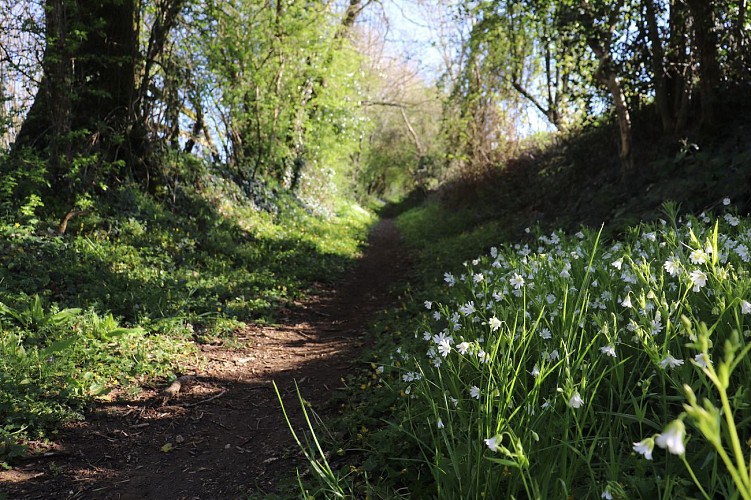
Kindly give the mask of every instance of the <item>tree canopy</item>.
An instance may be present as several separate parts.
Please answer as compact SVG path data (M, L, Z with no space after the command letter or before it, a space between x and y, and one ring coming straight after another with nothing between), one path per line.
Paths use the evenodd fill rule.
M533 114L532 127L570 130L593 120L612 120L617 130L617 150L622 176L644 167L633 158L634 113L652 118L638 121L642 129L655 125L663 138L673 142L695 130L714 131L733 108L723 106L748 94L750 72L748 7L746 1L576 0L416 2L434 32L445 63L439 75L423 75L415 64L388 51L384 3L371 1L318 2L147 0L4 2L4 20L0 40L3 143L7 152L5 191L16 200L52 192L70 205L113 184L132 179L151 192L166 192L194 173L191 157L251 189L269 183L319 203L338 194L380 195L426 186L456 172L468 172L499 164L525 132L521 124Z

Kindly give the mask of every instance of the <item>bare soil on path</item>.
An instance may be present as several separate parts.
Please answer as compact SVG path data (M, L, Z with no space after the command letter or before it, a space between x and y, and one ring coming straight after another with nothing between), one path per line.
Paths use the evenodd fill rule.
M295 390L296 381L305 399L319 412L333 412L326 404L343 385L343 377L362 368L358 354L368 342L366 328L377 312L386 308L394 299L388 292L406 274L406 256L393 222L385 218L374 227L362 258L344 280L333 287L320 287L311 299L280 312L281 325L249 325L236 334L236 347L202 345L198 362L178 394L168 399L160 389L146 389L136 397L100 404L88 414L86 420L65 426L49 453L0 472L0 497L31 499L232 499L276 493L280 480L293 476L296 468L306 468L284 420L272 383L276 381L295 426L302 431L303 423Z

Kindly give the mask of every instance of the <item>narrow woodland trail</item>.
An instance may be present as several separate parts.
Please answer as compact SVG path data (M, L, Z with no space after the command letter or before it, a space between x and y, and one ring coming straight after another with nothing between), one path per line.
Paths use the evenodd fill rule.
M323 288L310 300L282 313L281 325L267 326L249 325L236 335L240 347L201 346L202 361L192 368L193 375L176 396L166 401L160 390L146 390L135 399L100 405L84 421L63 429L53 453L0 473L0 490L10 498L155 499L207 499L246 498L248 494L273 493L279 481L303 464L282 415L271 381L279 385L287 408L300 429L301 417L293 383L297 381L305 398L319 410L342 385L341 377L358 367L358 352L367 341L365 329L376 313L390 304L389 288L405 275L405 256L397 230L387 218L375 225L363 257L350 274L332 289Z

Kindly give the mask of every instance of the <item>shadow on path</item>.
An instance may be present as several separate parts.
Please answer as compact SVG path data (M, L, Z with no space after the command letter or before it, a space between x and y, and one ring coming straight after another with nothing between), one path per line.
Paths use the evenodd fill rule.
M165 402L158 390L146 390L135 399L101 404L87 416L87 420L64 427L54 453L0 473L1 490L10 498L193 499L246 498L249 493L274 493L281 479L291 477L297 467L305 466L284 421L272 383L276 381L296 428L303 428L294 385L296 380L304 396L316 410L326 412L326 402L342 385L342 378L360 367L358 354L367 341L365 329L378 311L385 309L393 299L388 292L405 274L407 266L399 235L392 221L385 218L373 228L364 254L353 271L333 289L320 288L311 300L283 312L281 325L249 325L237 335L239 348L201 346L201 359L193 369L195 373L177 396Z

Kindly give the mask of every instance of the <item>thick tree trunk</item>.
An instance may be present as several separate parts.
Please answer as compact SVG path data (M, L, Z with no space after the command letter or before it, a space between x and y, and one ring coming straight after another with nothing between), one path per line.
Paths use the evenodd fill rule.
M43 149L52 146L53 138L57 140L50 156L56 159L59 158L62 138L67 137L71 129L71 119L72 109L71 102L73 91L73 62L70 45L71 18L76 15L68 11L76 8L66 0L48 0L45 4L45 32L47 40L42 62L43 75L33 104L15 140L15 147L32 147L38 149Z
M42 63L43 77L34 102L16 139L15 148L32 147L50 159L51 181L58 183L69 171L71 159L77 154L99 153L101 160L112 161L122 158L121 152L127 149L123 141L128 124L131 119L135 84L135 63L138 47L135 26L136 14L133 0L47 0L45 4L46 46ZM55 186L64 189L69 186Z

